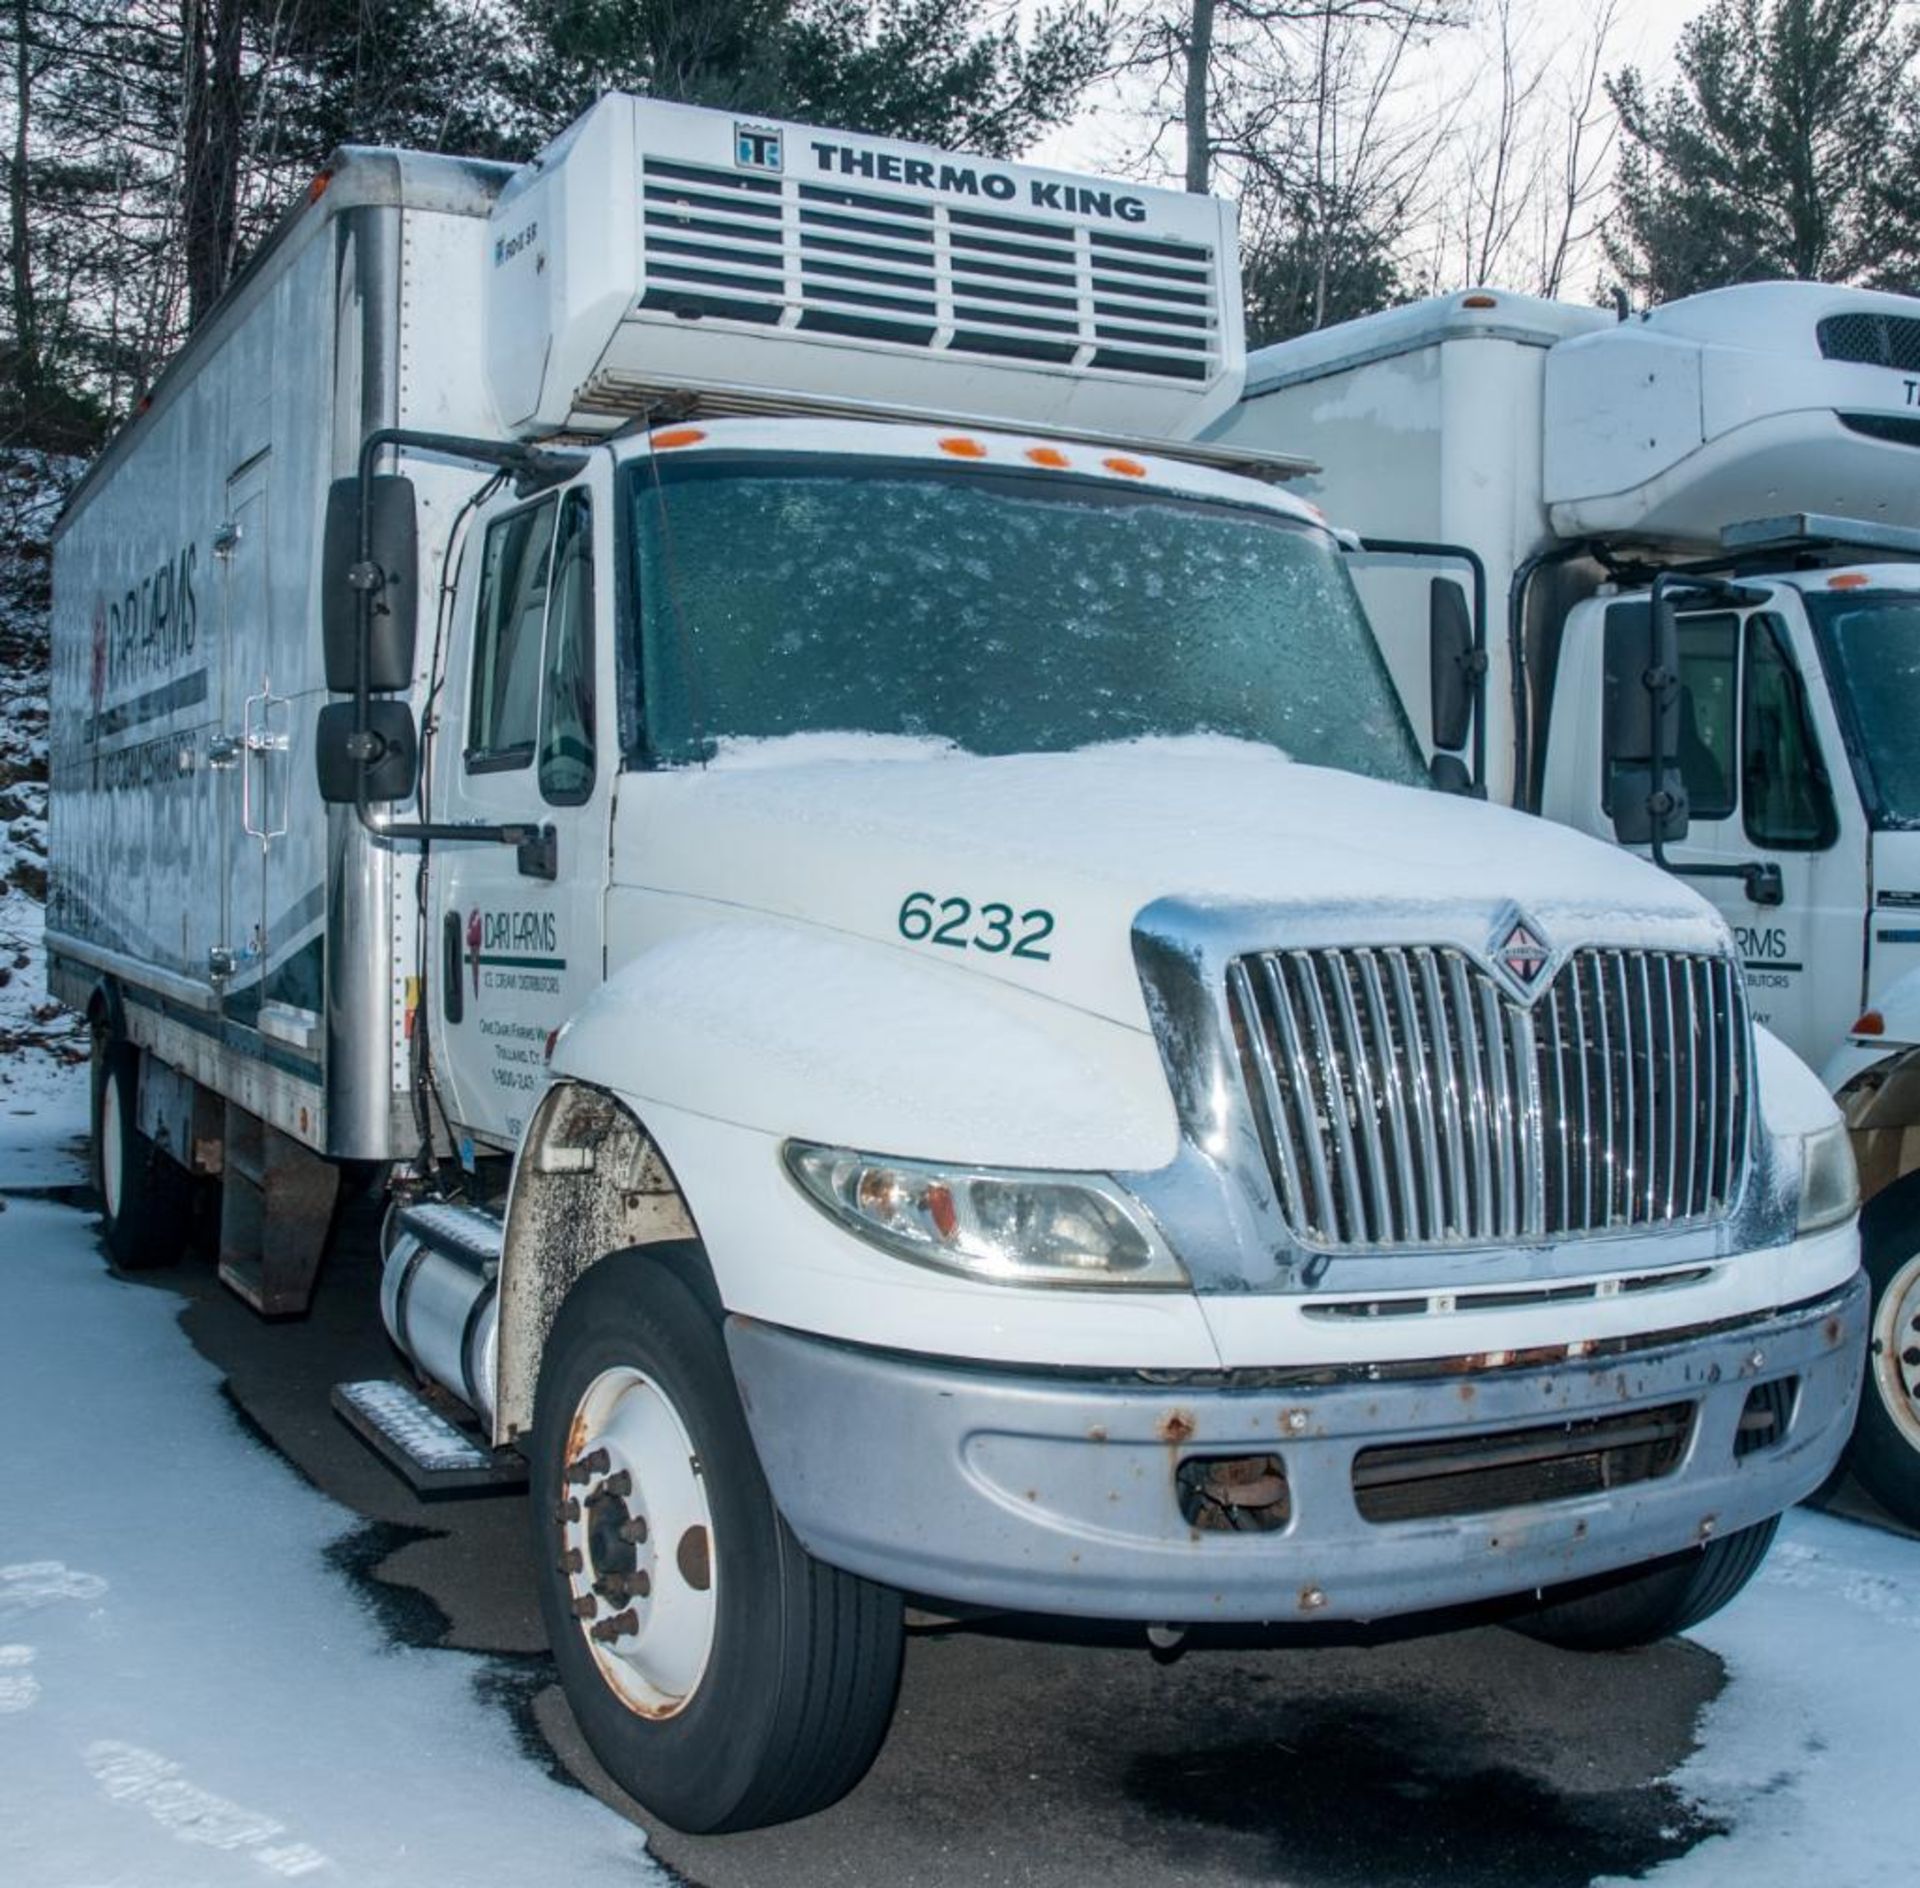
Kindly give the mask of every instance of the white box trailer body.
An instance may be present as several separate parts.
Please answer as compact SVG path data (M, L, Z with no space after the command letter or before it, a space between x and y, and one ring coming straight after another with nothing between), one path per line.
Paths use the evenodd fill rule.
M1781 1508L1823 1478L1852 1416L1863 1311L1844 1132L1815 1079L1749 1018L1731 936L1702 899L1614 848L1424 788L1419 756L1325 522L1270 479L1301 462L1113 435L1124 410L1175 433L1205 427L1240 384L1237 265L1218 205L894 144L609 98L521 175L351 154L190 348L72 506L57 546L53 974L97 1025L96 1131L109 1247L126 1260L164 1257L173 1153L222 1176L223 1243L323 1217L336 1155L391 1163L382 1313L412 1367L472 1413L456 1427L399 1384L342 1386L348 1420L435 1487L525 1470L544 1618L586 1737L623 1785L684 1827L721 1828L805 1813L856 1781L885 1726L900 1655L902 1597L1143 1621L1367 1619L1621 1575L1619 1631L1666 1631L1738 1590ZM172 597L95 689L93 610L195 544L192 641ZM326 542L355 460L417 503ZM265 624L247 620L248 547L265 541ZM103 761L136 734L159 743L155 768ZM405 596L420 616L410 661L392 647ZM1668 1082L1672 1041L1714 1078Z
M77 979L109 970L131 1005L134 1037L301 1142L335 1158L390 1159L419 1139L410 1104L405 983L416 967L411 862L312 799L312 730L326 688L318 636L318 570L327 486L353 469L361 438L382 425L485 432L495 421L473 364L482 343L478 297L448 287L472 280L505 166L404 153L351 150L172 365L75 494L58 532L52 629L52 931L55 987L73 1000ZM475 484L466 467L420 468L421 590L427 611L452 520Z

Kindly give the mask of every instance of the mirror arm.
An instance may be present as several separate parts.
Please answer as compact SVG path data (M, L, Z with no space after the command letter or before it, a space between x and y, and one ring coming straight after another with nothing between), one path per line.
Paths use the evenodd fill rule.
M406 822L373 813L365 784L371 764L380 757L381 742L370 726L371 697L369 664L374 596L385 584L385 573L372 557L372 483L379 452L394 446L490 466L515 474L523 489L566 478L586 462L586 454L398 427L377 428L364 439L358 457L358 556L347 577L356 594L354 726L348 750L357 770L355 809L360 825L377 838L408 841L463 840L509 844L524 849L548 846L551 829L536 822Z
M1371 538L1360 539L1360 548L1363 553L1456 561L1468 565L1473 583L1472 622L1473 641L1466 667L1474 688L1472 781L1475 791L1484 796L1486 785L1486 678L1489 667L1486 637L1486 574L1483 560L1471 547L1451 543Z

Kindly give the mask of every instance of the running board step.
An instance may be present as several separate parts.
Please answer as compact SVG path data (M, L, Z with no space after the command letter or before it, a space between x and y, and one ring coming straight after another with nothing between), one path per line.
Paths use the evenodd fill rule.
M336 1414L418 1494L492 1491L525 1485L528 1465L515 1450L496 1450L431 1407L410 1387L388 1380L369 1380L335 1385L330 1396Z

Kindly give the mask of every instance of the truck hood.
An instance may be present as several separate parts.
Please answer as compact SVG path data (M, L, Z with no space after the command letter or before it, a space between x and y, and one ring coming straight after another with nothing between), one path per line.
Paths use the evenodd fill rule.
M1341 942L1414 942L1461 934L1461 917L1483 924L1489 950L1516 907L1555 952L1586 941L1719 950L1726 933L1710 906L1675 879L1621 851L1542 820L1455 797L1293 763L1267 747L1208 737L1139 741L1057 755L984 758L878 737L798 737L727 753L713 766L625 776L615 828L613 879L618 892L653 894L642 933L661 937L755 913L853 935L1142 1029L1148 1024L1131 942L1137 915L1163 899L1255 913L1274 947L1337 927Z

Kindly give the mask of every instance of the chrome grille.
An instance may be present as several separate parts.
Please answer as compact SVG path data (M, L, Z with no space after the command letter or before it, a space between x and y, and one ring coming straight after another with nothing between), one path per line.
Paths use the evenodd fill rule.
M1276 1191L1295 1236L1311 1246L1379 1249L1526 1241L1710 1220L1729 1208L1744 1172L1749 1129L1751 1048L1742 984L1732 962L1715 956L1592 948L1574 953L1532 1004L1518 1003L1486 968L1450 946L1266 951L1237 958L1228 968L1229 1004L1243 1075Z
M1219 369L1223 347L1214 249L1205 245L1087 228L1064 219L1013 214L865 187L756 176L648 156L643 163L642 235L646 276L643 307L887 342L940 352L1076 366L1083 371L1203 381Z

